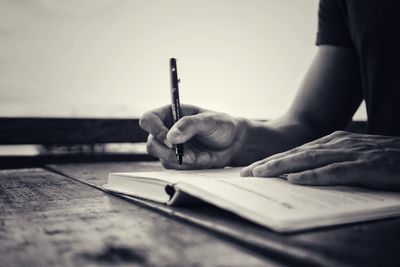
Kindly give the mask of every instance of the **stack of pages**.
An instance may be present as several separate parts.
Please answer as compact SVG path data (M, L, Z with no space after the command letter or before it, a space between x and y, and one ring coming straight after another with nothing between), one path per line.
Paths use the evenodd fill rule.
M171 205L193 205L201 200L236 214L246 219L279 232L286 232L302 230L311 228L400 216L400 193L379 191L353 187L337 186L324 187L318 186L304 186L294 185L281 178L268 178L240 177L240 168L225 168L221 169L186 171L169 170L158 172L137 172L109 173L108 182L103 188L114 193L122 194L154 201Z

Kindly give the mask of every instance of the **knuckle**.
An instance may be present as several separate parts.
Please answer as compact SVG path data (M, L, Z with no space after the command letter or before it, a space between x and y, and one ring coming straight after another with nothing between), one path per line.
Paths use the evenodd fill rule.
M315 150L308 150L304 152L301 155L304 160L308 162L311 162L312 163L317 161L317 154Z
M308 180L315 181L317 181L319 177L316 172L311 170L312 171L308 171L307 173L307 176Z
M338 142L344 145L349 145L353 143L354 141L352 137L348 136L344 136L345 137L341 137L339 140L338 138Z
M313 148L317 150L322 149L326 148L325 147L325 145L321 144L315 144Z
M347 142L354 140L353 139L353 138L349 136L345 136L341 138L342 141Z
M345 176L348 170L341 165L337 163L332 163L330 167L330 171L333 176L339 178L341 178Z
M208 121L216 123L221 123L227 125L235 125L235 123L231 116L225 113L220 112L216 113L212 112L209 112L206 117L207 117Z
M333 134L338 136L342 136L342 135L346 134L346 132L342 130L337 130L339 131L335 131Z
M139 121L139 125L141 128L146 130L148 122L148 112L144 113L146 114L143 114Z
M278 169L280 168L282 164L280 163L282 163L281 160L279 160L273 159L275 160L272 160L266 164L265 163L265 168L268 169Z
M152 135L149 135L147 141L146 145L146 149L147 153L151 155L155 155L155 148L154 141Z
M159 131L156 133L155 132L156 136L156 139L162 142L165 140L166 136L167 133L164 131L161 130Z
M347 134L345 133L347 132L340 130L338 131L336 131L329 135L333 138L339 138Z
M206 112L204 113L203 114L204 119L210 122L220 122L224 121L225 118L224 117L222 114L223 113Z
M233 131L237 128L238 124L237 121L233 120L235 119L230 118L226 118L224 121L224 122L226 126L225 126L228 130Z
M175 126L181 131L182 131L189 127L193 122L194 121L193 117L189 116L186 116L180 119L178 124Z
M290 149L287 153L288 155L292 155L297 153L301 151L300 150L299 148L292 148L294 149Z

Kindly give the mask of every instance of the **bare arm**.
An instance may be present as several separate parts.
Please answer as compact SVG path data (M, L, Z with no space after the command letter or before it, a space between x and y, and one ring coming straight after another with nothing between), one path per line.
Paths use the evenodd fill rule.
M358 59L355 51L351 49L331 46L320 46L310 67L288 112L281 117L265 123L256 122L243 119L239 121L242 125L240 153L239 151L233 160L233 165L245 165L265 157L300 145L334 131L343 129L349 122L362 101L361 82Z
M400 162L400 137L362 134L357 134L338 130L343 129L347 124L360 103L362 94L357 59L354 50L342 48L325 46L320 48L317 55L290 109L285 116L270 122L263 130L269 129L282 138L275 138L283 143L276 143L277 152L286 145L294 148L277 154L271 153L268 157L253 163L242 170L242 176L259 176L268 177L286 174L288 182L305 185L354 185L389 190L400 190L400 181L398 177ZM305 141L313 141L303 144ZM250 132L252 127L248 127Z
M229 165L244 166L276 153L281 152L317 138L329 132L344 128L361 102L361 91L358 62L354 51L350 49L326 46L321 46L311 66L289 111L282 117L265 123L243 119L234 118L226 114L203 109L198 107L187 105L183 106L183 111L186 116L169 128L171 120L170 107L166 106L149 111L142 116L140 123L143 129L149 132L149 138L147 144L148 153L159 158L165 167L172 168L178 168L174 153L171 148L173 144L185 143L184 169L193 169L219 167Z
M357 56L351 49L328 46L321 46L307 74L291 107L286 114L279 118L266 123L234 118L228 115L191 106L185 106L187 116L176 123L169 130L166 126L171 108L165 107L148 112L142 117L141 126L149 132L148 149L149 153L160 158L165 167L178 168L173 151L169 148L171 144L185 143L185 155L183 168L193 169L252 164L242 169L241 176L259 176L268 177L286 174L289 182L306 185L328 185L349 184L391 190L400 190L400 181L398 177L400 162L400 137L358 134L341 131L348 123L362 100L362 95Z

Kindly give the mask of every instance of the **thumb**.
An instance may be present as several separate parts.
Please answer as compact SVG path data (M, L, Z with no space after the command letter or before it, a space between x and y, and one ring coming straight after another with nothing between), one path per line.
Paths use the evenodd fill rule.
M199 135L208 135L214 132L218 126L216 122L213 117L206 113L203 113L190 116L186 116L181 119L173 125L167 135L167 140L174 144L178 144L183 143L189 140L194 136Z

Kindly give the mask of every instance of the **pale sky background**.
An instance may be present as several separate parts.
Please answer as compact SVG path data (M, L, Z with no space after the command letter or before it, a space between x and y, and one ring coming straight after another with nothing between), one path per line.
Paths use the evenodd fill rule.
M147 110L170 103L168 61L170 57L178 58L178 72L181 79L181 102L194 104L240 116L269 119L279 116L288 108L316 49L314 44L317 25L317 0L67 0L0 0L0 116L95 117L138 117ZM362 109L355 118L365 118L365 113Z

